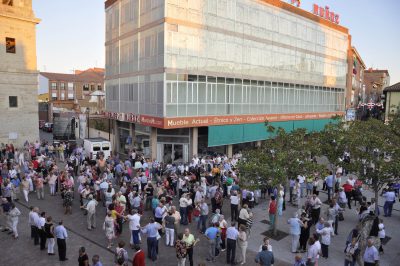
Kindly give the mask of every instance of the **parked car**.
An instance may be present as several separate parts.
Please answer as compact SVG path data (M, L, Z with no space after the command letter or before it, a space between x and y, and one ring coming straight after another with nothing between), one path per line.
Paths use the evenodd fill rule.
M48 132L52 132L53 130L53 123L45 123L44 128L43 126L43 131Z

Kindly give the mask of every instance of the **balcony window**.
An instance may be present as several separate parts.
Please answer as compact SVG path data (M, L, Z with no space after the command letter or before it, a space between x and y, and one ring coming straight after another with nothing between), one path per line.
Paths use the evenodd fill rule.
M56 90L57 88L57 83L56 82L52 82L51 84L51 88L52 90Z

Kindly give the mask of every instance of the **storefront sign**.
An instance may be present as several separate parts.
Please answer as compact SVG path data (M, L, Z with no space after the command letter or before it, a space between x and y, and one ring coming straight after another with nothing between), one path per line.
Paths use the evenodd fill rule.
M314 4L313 7L313 14L314 14L330 21L334 23L339 24L339 14L337 14L333 12L330 11L329 6L325 6L325 8L316 4Z
M296 6L299 7L300 7L301 3L301 0L291 0L291 4Z
M249 115L212 116L190 117L168 118L152 117L154 116L106 112L104 115L109 118L121 121L130 122L158 128L168 129L194 127L200 127L222 125L224 125L258 123L262 123L267 120L272 122L299 120L328 119L336 115L342 116L346 113L342 112L310 113L280 114Z

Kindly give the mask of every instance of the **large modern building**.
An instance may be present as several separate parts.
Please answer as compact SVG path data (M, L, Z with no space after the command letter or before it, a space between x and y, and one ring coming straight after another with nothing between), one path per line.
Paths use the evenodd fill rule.
M32 9L32 0L4 0L0 2L0 125L0 143L12 143L18 146L22 146L25 141L34 141L39 139L37 92L38 76L36 54L36 25L41 21L36 18Z
M347 28L339 25L339 16L329 8L316 6L309 12L282 1L272 0L152 0L107 0L105 4L106 18L106 73L105 78L107 115L114 120L114 131L116 138L117 150L122 153L133 147L141 148L154 158L166 162L188 160L192 154L204 153L208 150L222 150L230 154L243 143L254 145L268 137L264 121L269 121L288 130L303 127L311 131L322 129L334 114L344 115L345 108L350 106L352 57L351 48L351 37Z

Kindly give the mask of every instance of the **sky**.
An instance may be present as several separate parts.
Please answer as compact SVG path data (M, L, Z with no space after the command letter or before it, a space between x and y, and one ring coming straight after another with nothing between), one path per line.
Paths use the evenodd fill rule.
M104 47L105 37L105 27L104 0L33 0L33 6L36 16L43 20L37 27L37 45L38 67L40 71L70 73L75 69L84 69L92 67L104 67L105 57ZM352 43L357 49L367 67L383 69L388 69L391 77L391 85L400 82L400 54L399 50L400 38L400 31L398 23L398 12L400 8L400 0L301 0L301 8L308 11L312 10L313 3L323 6L329 5L331 11L340 14L340 24L348 28L352 37Z

